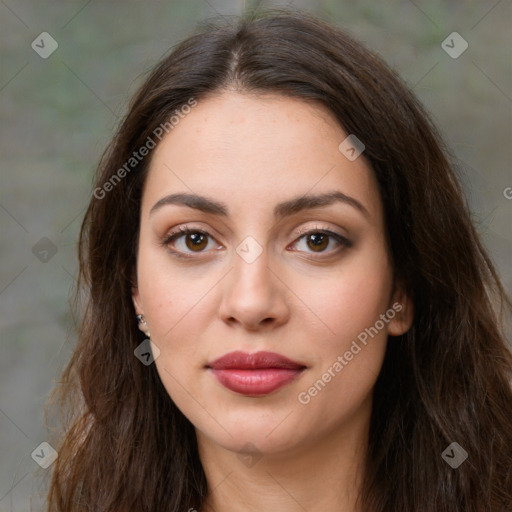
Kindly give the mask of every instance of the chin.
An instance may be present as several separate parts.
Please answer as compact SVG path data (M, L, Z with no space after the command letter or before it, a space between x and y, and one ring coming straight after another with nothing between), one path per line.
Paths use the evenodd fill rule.
M250 424L246 422L238 427L229 429L232 437L226 434L216 441L226 448L234 452L255 451L267 454L277 454L292 449L302 441L296 429L290 429L290 426L280 426L264 424Z

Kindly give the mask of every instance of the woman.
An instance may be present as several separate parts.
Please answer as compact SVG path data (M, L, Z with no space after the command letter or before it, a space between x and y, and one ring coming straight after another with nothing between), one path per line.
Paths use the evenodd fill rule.
M512 357L500 322L503 307L511 307L491 261L477 235L450 159L436 130L415 97L384 63L346 34L310 16L283 12L243 18L236 26L211 24L176 47L154 70L131 102L129 111L102 160L79 240L80 288L87 298L77 346L62 382L62 399L75 406L75 414L60 446L49 496L49 511L204 511L262 510L503 512L512 510Z

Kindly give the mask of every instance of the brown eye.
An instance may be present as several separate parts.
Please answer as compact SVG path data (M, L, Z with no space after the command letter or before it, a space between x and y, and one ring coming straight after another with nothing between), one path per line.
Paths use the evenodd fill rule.
M339 234L329 230L321 230L315 229L302 234L293 245L298 246L300 252L323 254L323 252L327 254L337 252L336 245L338 246L338 249L342 247L351 247L353 243ZM327 250L330 245L332 240L334 240L335 249ZM301 242L303 247L300 248Z
M309 248L316 252L323 251L329 244L329 236L325 234L321 233L311 234L306 236L307 243Z
M201 232L193 232L183 235L185 239L185 243L188 248L194 251L200 251L206 247L208 242L207 240L207 236Z
M170 234L162 241L162 245L166 246L174 255L181 257L189 257L190 253L200 253L205 252L211 237L207 232L198 229L180 228L175 232Z

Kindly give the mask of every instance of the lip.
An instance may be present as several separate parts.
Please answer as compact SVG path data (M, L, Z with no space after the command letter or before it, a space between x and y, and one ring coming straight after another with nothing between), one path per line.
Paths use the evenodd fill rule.
M206 366L222 385L234 392L248 396L261 396L266 395L284 386L296 378L302 373L306 366L274 352L262 351L251 354L239 351L235 351L227 354L206 365Z

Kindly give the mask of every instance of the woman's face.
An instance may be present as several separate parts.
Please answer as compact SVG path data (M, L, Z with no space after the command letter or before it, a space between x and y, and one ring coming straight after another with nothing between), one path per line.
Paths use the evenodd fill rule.
M257 96L228 92L200 101L154 148L142 201L136 284L132 293L137 313L144 313L152 340L161 352L154 364L172 400L194 425L198 434L234 452L250 443L263 453L281 453L369 421L373 388L382 364L388 334L398 335L409 329L411 318L405 311L405 297L393 291L392 268L385 240L382 206L374 176L364 158L340 145L348 137L325 107L277 95ZM271 358L263 358L262 367L249 369L239 360L216 369L209 367L218 358L236 350L250 354L269 350L298 364L284 369ZM189 205L171 197L177 193L187 195ZM336 194L331 201L314 199ZM178 231L187 228L189 235Z

